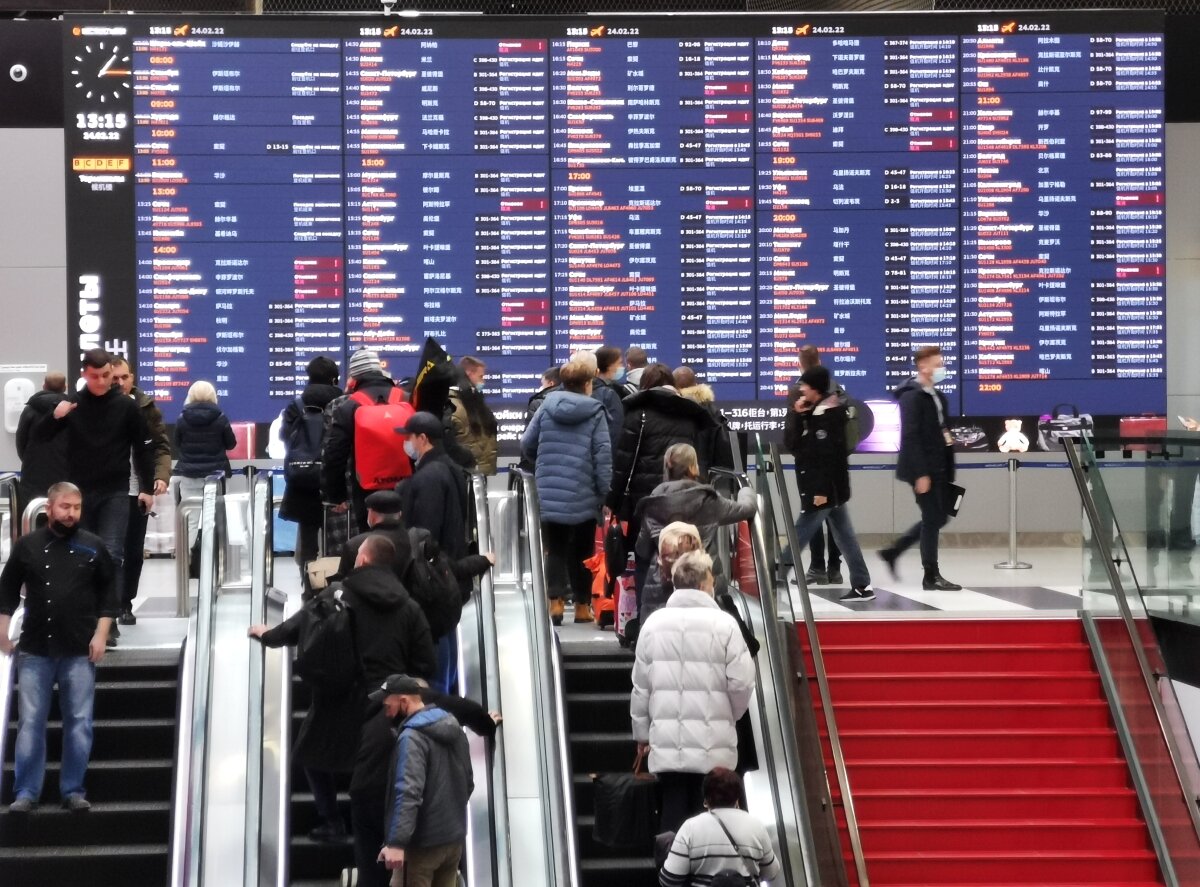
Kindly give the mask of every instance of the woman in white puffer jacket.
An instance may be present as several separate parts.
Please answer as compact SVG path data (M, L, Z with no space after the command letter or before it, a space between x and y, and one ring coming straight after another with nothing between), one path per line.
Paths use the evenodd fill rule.
M662 792L661 830L677 830L684 820L703 809L703 776L717 766L733 769L738 761L736 723L747 709L755 682L755 668L736 621L713 601L712 559L702 550L682 554L671 571L675 590L663 608L653 613L642 628L637 645L631 701L632 731L640 749L649 748L649 770L657 775Z

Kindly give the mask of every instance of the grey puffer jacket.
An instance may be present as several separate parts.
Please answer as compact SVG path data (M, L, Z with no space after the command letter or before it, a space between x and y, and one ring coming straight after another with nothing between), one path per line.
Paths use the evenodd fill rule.
M390 769L385 832L387 846L401 848L424 848L461 842L465 838L467 822L467 804L474 787L472 767L467 739L458 721L446 711L433 706L427 706L406 719L401 726Z
M548 395L526 430L521 440L523 456L535 463L534 471L543 521L571 526L596 518L609 489L612 473L612 453L605 409L601 402L583 394L559 390Z
M669 522L682 521L697 526L706 550L714 560L714 575L721 572L717 556L718 527L752 519L757 511L757 497L750 487L739 490L737 500L724 499L712 486L685 479L661 483L639 504L640 528L635 550L638 557L649 562L650 566L641 594L641 617L643 621L654 611L664 606L671 592L661 579L658 566L658 542L661 531Z

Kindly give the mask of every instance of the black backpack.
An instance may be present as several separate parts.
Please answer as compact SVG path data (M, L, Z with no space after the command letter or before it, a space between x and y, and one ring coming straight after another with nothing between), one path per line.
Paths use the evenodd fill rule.
M325 425L324 411L319 407L304 404L301 395L296 395L295 404L301 413L294 422L285 441L287 449L284 464L286 482L295 489L316 492L320 489L321 457Z
M293 667L294 672L315 688L329 694L345 692L361 682L362 674L355 631L353 610L338 597L322 593L307 604L311 618L300 639Z
M420 606L429 624L431 636L434 641L454 630L461 617L463 597L449 559L436 543L429 531L422 528L412 528L408 531L412 554L412 560L404 581L405 587Z

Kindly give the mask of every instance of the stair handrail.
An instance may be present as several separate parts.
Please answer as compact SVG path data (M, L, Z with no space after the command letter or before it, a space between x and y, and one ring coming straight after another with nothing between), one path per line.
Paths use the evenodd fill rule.
M776 760L776 751L768 735L763 744L769 766L760 768L771 783L780 853L791 884L806 884L815 887L821 883L815 864L816 854L812 852L813 844L811 829L804 813L803 780L798 771L799 751L791 725L795 723L791 691L795 676L788 674L786 649L781 637L782 626L765 544L764 503L760 502L754 517L747 522L758 590L757 598L763 630L763 649L774 694L769 695L758 688L764 709L770 695L774 695L775 718L764 713L764 729L769 729L778 720L775 739L782 747L783 761ZM736 491L752 487L747 474L720 468L709 468L711 483L727 482ZM799 846L791 847L784 840L793 835L799 836ZM790 812L784 808L785 795L789 801Z
M1171 762L1195 836L1200 842L1200 814L1197 810L1195 788L1190 783L1180 750L1162 703L1151 666L1145 652L1145 641L1137 628L1113 554L1110 539L1106 537L1095 500L1087 484L1085 469L1079 453L1079 444L1069 439L1063 439L1063 445L1092 534L1092 540L1099 550L1117 605L1119 616L1129 636L1135 659ZM1174 868L1164 839L1157 829L1152 828L1151 832L1161 862L1165 858L1164 875ZM1148 805L1147 814L1157 819L1157 809L1148 791L1142 805Z
M260 646L249 656L248 675L246 782L246 822L244 844L244 885L260 884L260 878L267 877L267 884L275 883L271 873L260 871L262 832L263 755L265 691L264 672L265 649ZM270 585L273 550L273 474L268 470L260 470L251 483L250 514L251 579L249 593L249 613L251 624L265 624L267 593ZM267 857L268 866L277 860L268 852Z
M219 571L218 554L224 531L219 506L225 477L218 473L205 478L200 528L200 575L198 587L196 642L193 674L194 696L190 716L191 748L186 751L189 758L190 778L184 797L175 799L193 808L190 813L191 821L182 848L181 887L201 887L203 875L203 841L206 824L203 803L207 774L208 733L210 720L213 659L213 644Z
M187 632L181 648L178 675L177 725L172 795L170 845L170 887L182 887L185 883L190 851L189 839L192 831L193 817L200 805L189 803L189 788L192 780L193 720L191 716L194 704L197 615L193 614L188 620Z
M850 781L831 696L828 676L818 635L817 624L800 565L800 553L794 519L785 519L783 523L789 549L792 553L799 593L800 608L807 635L820 697L840 795L846 819L847 829L859 887L866 887L870 884ZM785 518L794 515L783 471L779 444L771 443L767 462L758 469L774 476L776 495Z
M37 497L30 500L22 512L20 518L20 535L26 535L33 530L38 516L45 513L48 506L48 499L45 497Z
M498 730L490 749L490 816L492 829L493 867L493 884L497 887L512 887L511 855L508 851L510 834L507 800L508 796L505 745L502 730ZM478 617L482 642L484 707L490 711L503 711L501 690L499 646L495 616L495 598L492 571L488 570L481 576L478 603ZM494 551L486 477L479 473L474 473L471 478L479 546L482 551Z
M12 692L16 677L16 651L9 654L0 653L0 749L6 749L12 701ZM19 640L24 613L24 605L18 605L9 622L8 631L10 640L15 643Z
M532 641L536 675L541 678L535 700L543 739L539 761L542 771L542 784L547 789L543 801L551 838L544 848L554 884L564 887L579 887L579 868L573 815L574 805L568 739L565 727L565 706L561 657L557 636L551 624L544 575L544 555L541 537L540 507L534 475L517 467L510 475L510 483L517 485L521 503L518 513L523 521L522 534L528 549L530 573L525 610L530 621L529 634Z

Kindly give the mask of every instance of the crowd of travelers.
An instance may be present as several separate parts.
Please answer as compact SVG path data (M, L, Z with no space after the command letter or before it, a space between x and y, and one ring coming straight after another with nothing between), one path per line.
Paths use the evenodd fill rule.
M295 748L321 820L309 837L324 842L354 841L359 884L453 885L460 867L474 773L461 726L491 737L502 719L457 695L456 625L476 579L495 563L470 536L469 471L496 473L498 425L484 395L487 366L476 357L462 357L440 389L390 377L374 350L353 353L344 390L337 363L324 356L309 361L307 385L282 412L279 433L287 449L282 517L296 522L304 606L280 626L251 625L249 635L268 647L296 646L296 668L313 693ZM747 812L738 773L748 750L738 747L754 686L757 643L732 604L716 555L719 528L751 519L759 506L751 489L723 498L708 481L709 469L733 469L731 434L712 391L691 368L652 363L643 349L605 346L547 369L530 401L519 453L539 492L550 617L560 625L570 604L576 624L593 622L591 558L602 518L618 522L633 560L638 613L630 708L633 738L661 788L661 827L670 840L660 873L661 884L716 883L729 872L769 881L779 873L766 832ZM47 524L19 541L0 577L0 654L16 653L21 692L12 813L31 813L39 804L45 768L45 732L53 686L58 685L65 730L59 795L68 810L88 810L84 781L91 744L95 668L133 616L148 514L170 481L172 450L182 495L192 495L212 472L227 471L235 437L211 383L194 383L170 438L154 399L137 388L129 362L98 349L84 354L79 391L69 395L65 375L51 372L20 418L21 497L48 496ZM802 508L795 525L800 546L813 545L809 581L841 582L839 558L849 566L848 603L874 599L870 575L850 521L848 456L855 442L849 400L810 345L801 353L803 372L789 396L784 442L795 458ZM955 476L939 350L918 350L915 377L897 391L903 423L898 476L913 486L922 521L879 555L894 575L901 552L920 543L926 589L955 590L937 567L937 533L946 520L944 489ZM326 588L317 587L304 567L322 555L338 559ZM339 773L351 776L349 829L336 803ZM24 589L26 613L18 645L9 640L9 622Z

